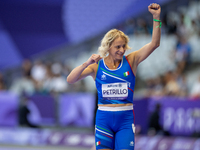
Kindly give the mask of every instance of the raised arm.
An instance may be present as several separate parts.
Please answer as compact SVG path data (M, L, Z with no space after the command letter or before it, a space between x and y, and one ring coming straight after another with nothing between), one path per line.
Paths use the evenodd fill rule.
M95 67L97 67L97 64L100 59L101 59L100 55L94 54L86 61L86 62L79 66L73 69L70 73L67 78L67 82L71 84L72 84L88 76L92 76L94 79L95 75Z
M128 58L133 65L136 66L145 59L158 47L159 47L160 43L161 31L161 23L160 18L161 8L159 4L154 3L148 6L149 13L150 12L152 14L153 18L153 29L152 38L151 42L145 45L140 49L137 51L133 52L128 55ZM133 66L133 70L135 70L134 68Z

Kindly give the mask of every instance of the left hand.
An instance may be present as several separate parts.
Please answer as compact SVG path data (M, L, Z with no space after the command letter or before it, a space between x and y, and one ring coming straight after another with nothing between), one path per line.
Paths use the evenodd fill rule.
M148 11L152 14L154 19L159 19L160 17L161 9L160 5L156 3L153 3L148 6Z

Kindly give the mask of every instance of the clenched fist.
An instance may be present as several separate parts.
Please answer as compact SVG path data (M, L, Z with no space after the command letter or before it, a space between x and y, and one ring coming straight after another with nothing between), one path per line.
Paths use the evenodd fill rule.
M92 54L90 58L86 61L87 65L93 64L94 63L98 63L99 60L103 58L99 56L101 55L96 54Z
M154 17L155 19L160 17L161 9L160 5L156 3L153 3L148 6L148 11L153 15L153 19Z

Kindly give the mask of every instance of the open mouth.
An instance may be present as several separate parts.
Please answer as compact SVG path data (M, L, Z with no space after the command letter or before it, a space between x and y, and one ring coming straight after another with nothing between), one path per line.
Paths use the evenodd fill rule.
M116 55L122 57L124 55L122 54L118 54Z

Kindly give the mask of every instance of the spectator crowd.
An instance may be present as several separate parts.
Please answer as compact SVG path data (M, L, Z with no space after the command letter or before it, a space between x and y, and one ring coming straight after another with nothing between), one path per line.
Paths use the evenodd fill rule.
M146 79L144 87L146 89L143 96L180 96L189 97L193 99L197 99L200 98L200 74L198 80L197 78L191 89L188 87L187 82L186 73L190 67L194 65L191 55L193 50L189 41L187 40L191 37L195 37L200 38L200 4L199 0L193 0L189 2L189 6L185 7L181 7L176 10L168 12L164 10L162 19L162 35L176 35L177 41L176 45L172 51L171 56L171 60L175 62L176 66L175 70L170 70L166 73L158 76L152 79ZM0 90L8 90L17 94L20 95L24 93L31 95L36 93L43 94L56 94L70 92L83 92L87 91L84 80L75 84L69 86L67 82L66 83L66 78L71 69L69 65L60 61L50 62L52 61L32 60L26 59L22 62L20 73L16 75L12 76L12 79L8 79L7 73L0 72ZM142 19L142 16L137 18L131 18L122 23L115 28L117 28L123 31L128 35L132 35L137 36L143 34L150 35L152 31L152 20L148 20Z

